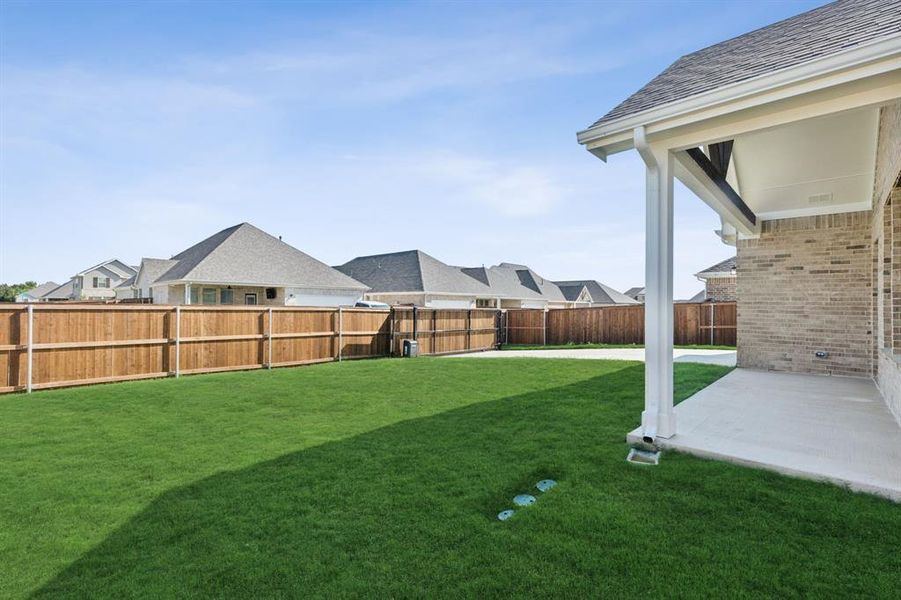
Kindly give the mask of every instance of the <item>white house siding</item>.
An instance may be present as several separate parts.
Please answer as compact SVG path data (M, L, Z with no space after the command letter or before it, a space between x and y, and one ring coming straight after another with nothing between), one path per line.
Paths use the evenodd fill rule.
M113 299L116 295L114 287L126 280L114 272L103 268L100 268L87 272L83 275L76 277L76 285L75 294L76 298L85 299ZM110 281L110 288L95 288L93 284L94 277L108 277Z
M276 298L266 299L266 287L241 287L231 286L233 301L229 306L244 306L246 294L256 294L257 305L266 306L303 306L322 307L349 306L354 304L362 297L362 293L355 293L342 290L314 290L299 288L276 288ZM185 286L181 284L168 286L155 286L152 290L153 304L185 304ZM215 289L216 302L205 305L221 305L221 290L228 286L196 283L191 285L192 289L197 289L197 305L204 305L203 298L203 289Z
M447 309L469 309L475 307L475 298L429 298L427 305L428 308Z

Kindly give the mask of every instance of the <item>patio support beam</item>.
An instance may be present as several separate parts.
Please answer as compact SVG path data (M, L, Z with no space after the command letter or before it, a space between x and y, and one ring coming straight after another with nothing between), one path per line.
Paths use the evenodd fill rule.
M652 442L657 438L669 438L676 434L676 423L673 402L673 193L674 161L673 155L667 148L651 147L647 142L643 126L634 130L634 144L646 165L646 183L645 336L645 409L642 414L642 437L647 442Z

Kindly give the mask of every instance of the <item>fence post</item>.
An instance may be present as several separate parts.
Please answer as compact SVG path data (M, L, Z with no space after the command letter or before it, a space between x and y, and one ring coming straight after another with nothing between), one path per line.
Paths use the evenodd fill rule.
M338 354L337 358L340 363L342 360L343 334L343 315L342 308L340 305L338 308Z
M389 326L389 340L388 357L393 356L395 352L395 325L394 318L395 320L396 311L393 307L389 307L389 316L388 320Z
M710 345L714 345L715 323L715 303L711 301L710 308Z
M542 345L547 345L547 313L549 309L545 308L542 313L543 319L543 324L542 328L543 332L543 341Z
M412 337L415 342L417 339L418 328L417 327L417 307L414 305L412 308Z
M26 392L31 394L32 390L33 370L33 306L30 302L27 308L27 363L26 386Z
M273 310L271 306L268 309L267 337L267 355L267 369L271 370L272 366L272 342L273 320Z
M180 378L180 334L181 314L181 310L180 306L176 306L175 313L176 313L175 334L175 377Z
M472 320L472 311L470 308L467 312L466 341L466 350L471 350L471 342Z

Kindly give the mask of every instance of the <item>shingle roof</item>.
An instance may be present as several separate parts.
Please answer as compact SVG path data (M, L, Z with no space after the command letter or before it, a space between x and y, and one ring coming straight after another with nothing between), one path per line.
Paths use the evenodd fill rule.
M901 0L840 0L681 57L660 74L594 123L591 127L694 96L712 90L828 56L880 38L901 33Z
M69 299L72 295L74 289L72 278L69 281L46 293L41 297L45 299Z
M129 277L135 274L137 270L118 259L113 258L104 261L80 272L76 274L76 276L85 274L98 269L103 268L121 277Z
M737 268L737 256L733 256L709 267L697 273L696 276L699 277L713 276L715 274L732 274L732 271Z
M640 295L645 294L645 287L641 286L642 287L633 287L628 289L624 294L629 297L635 299Z
M542 277L524 265L505 263L488 268L482 267L464 267L448 265L418 249L399 252L359 257L335 268L369 286L374 293L411 292L460 294L517 299L541 299L551 301L565 301L563 294L554 283Z
M129 278L124 280L113 289L116 289L130 287L135 284L136 276L133 276Z
M543 299L549 301L565 301L566 299L559 287L551 281L544 278L533 271L526 265L505 262L491 267L487 271L492 290L498 295L511 298L532 299Z
M419 250L409 250L400 252L360 257L334 268L368 285L372 292L411 292L491 294L490 288L474 274L466 272L463 268L450 266Z
M172 257L177 262L157 279L157 283L183 281L242 284L264 286L286 286L321 289L356 289L365 290L366 286L248 223L242 223L219 232Z
M174 266L178 261L170 259L142 258L141 262L135 282L137 286L142 287L156 282L163 274Z
M48 281L22 293L29 295L33 298L41 298L45 294L59 287L61 285L52 281Z
M583 287L587 288L593 302L601 304L639 304L636 300L606 285L595 280L573 280L569 281L555 281L556 285L561 289L568 300L575 301Z

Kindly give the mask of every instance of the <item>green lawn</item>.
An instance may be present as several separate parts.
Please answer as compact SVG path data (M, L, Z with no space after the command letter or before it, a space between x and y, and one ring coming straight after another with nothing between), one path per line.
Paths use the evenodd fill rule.
M784 596L889 597L897 593L901 568L901 506L836 487L669 453L657 468L627 464L624 433L635 426L642 404L642 365L618 361L421 358L346 362L304 368L199 376L0 397L0 597L285 597L422 596L471 597ZM675 364L676 392L681 399L728 371L718 366ZM513 497L547 476L560 484L505 523L494 519Z
M532 345L518 344L506 344L501 347L501 350L540 350L563 349L617 349L644 348L644 344L617 344L595 343L587 343L585 344ZM736 346L710 345L697 344L695 345L677 345L673 348L684 349L700 349L723 350L736 350Z

